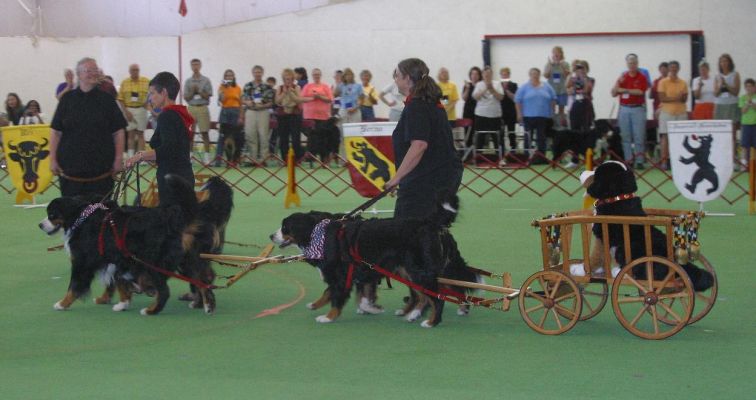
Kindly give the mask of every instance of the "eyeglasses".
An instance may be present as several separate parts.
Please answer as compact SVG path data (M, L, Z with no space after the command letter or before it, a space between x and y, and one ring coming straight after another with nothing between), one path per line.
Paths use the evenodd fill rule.
M84 73L99 73L99 70L97 69L80 69L79 72Z

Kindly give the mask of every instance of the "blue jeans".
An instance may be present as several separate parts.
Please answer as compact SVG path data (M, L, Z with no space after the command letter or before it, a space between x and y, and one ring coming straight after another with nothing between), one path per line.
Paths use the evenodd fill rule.
M620 133L622 140L623 151L625 160L629 162L636 156L635 163L644 163L646 131L646 108L641 106L637 107L620 106L618 118L619 120Z
M362 117L362 121L371 121L375 119L375 115L374 110L372 106L361 106L360 109Z

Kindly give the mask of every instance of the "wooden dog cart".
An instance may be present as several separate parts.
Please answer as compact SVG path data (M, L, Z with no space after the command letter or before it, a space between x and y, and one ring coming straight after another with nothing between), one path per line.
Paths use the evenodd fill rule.
M591 210L575 211L535 221L533 225L540 229L543 269L530 276L523 284L519 296L519 306L522 317L533 330L543 334L555 335L568 331L578 322L590 319L602 310L610 295L614 312L621 325L634 335L647 339L663 339L674 335L686 326L702 319L712 308L716 300L718 288L714 268L700 251L697 239L698 222L704 213L646 208L647 217L594 216ZM609 224L621 224L624 235L624 252L630 256L630 226L641 226L645 234L645 256L631 260L625 265L619 267L619 272L613 277L612 269L602 266L601 274L590 264L592 224L601 224L603 232L602 260L613 260L609 245L608 230ZM713 287L704 292L695 292L688 276L682 267L690 259L695 260L714 276ZM667 256L663 257L652 255L651 227L659 227L667 236ZM578 227L582 259L571 259L573 227ZM662 280L654 279L652 271L654 264L668 266L668 272ZM634 280L632 270L637 266L646 266L646 278ZM694 239L686 244L686 234ZM584 274L579 274L580 263Z

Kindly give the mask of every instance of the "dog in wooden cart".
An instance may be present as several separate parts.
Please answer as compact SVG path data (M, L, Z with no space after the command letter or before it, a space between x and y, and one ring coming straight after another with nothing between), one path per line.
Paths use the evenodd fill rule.
M593 171L584 172L581 177L589 195L596 199L595 208L596 215L633 216L646 216L640 197L636 196L637 186L633 172L623 163L616 161L606 161ZM608 224L609 247L612 251L614 260L603 260L603 233L601 224L593 224L594 243L590 257L590 266L617 265L621 266L645 255L645 236L642 225L630 225L630 254L625 254L623 227L618 224ZM713 286L714 280L712 274L689 262L681 265L691 280L695 291L705 291ZM664 257L667 253L667 237L663 232L653 226L651 230L652 242L652 254ZM655 265L653 269L654 280L662 280L667 274L667 266ZM646 268L640 265L633 268L633 274L636 279L646 279ZM572 270L573 275L585 275L580 265ZM618 267L607 268L602 271L611 270L614 277L619 271Z
M178 273L200 285L198 300L191 305L198 308L201 303L206 313L212 313L215 308L215 297L210 287L215 276L208 261L200 259L199 254L218 247L221 240L221 232L230 214L232 203L230 187L219 178L214 178L205 186L209 194L200 204L192 186L180 177L170 175L165 178L178 199L176 204L152 208L140 207L120 207L114 202L93 202L79 197L62 197L54 200L47 206L47 217L38 226L50 236L62 229L65 233L65 246L71 257L71 278L66 295L53 306L57 310L66 310L78 299L89 292L92 280L98 274L106 285L115 283L121 300L113 307L114 312L129 309L132 288L135 283L153 289L155 300L153 304L141 310L142 315L155 315L162 311L170 295L167 283L168 276Z
M280 229L270 236L272 241L282 247L295 244L302 248L306 259L320 270L327 287L322 297L308 306L314 309L330 301L331 307L329 312L316 318L319 323L329 323L339 317L345 304L349 297L351 284L368 286L373 285L383 277L370 266L377 266L405 277L426 289L437 292L439 284L436 279L443 274L462 280L479 281L478 275L467 269L448 230L456 218L460 202L454 194L446 194L441 197L435 210L430 216L420 219L387 218L383 219L353 219L337 220L335 215L321 212L295 213L284 219ZM426 304L430 304L430 316L420 324L428 329L441 323L444 301L438 298L432 298L423 293L412 291L418 301L409 301L403 309L397 311L396 315L404 315L408 321L415 321L420 317Z

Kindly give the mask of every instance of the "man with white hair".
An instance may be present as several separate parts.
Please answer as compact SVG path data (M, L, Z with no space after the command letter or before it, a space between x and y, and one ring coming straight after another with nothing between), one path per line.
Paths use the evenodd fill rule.
M122 157L124 142L124 129L127 123L114 98L97 88L99 77L99 72L96 61L91 58L84 58L77 63L76 72L79 83L77 87L61 97L52 120L50 140L50 167L53 173L60 176L59 181L62 196L93 194L104 196L113 189L113 173L123 170Z
M139 65L133 64L129 66L129 78L124 79L121 84L118 95L118 100L122 106L128 123L127 130L127 147L128 157L134 156L135 152L144 150L145 145L144 132L146 128L148 119L147 100L149 88L149 79L139 75L140 71Z

